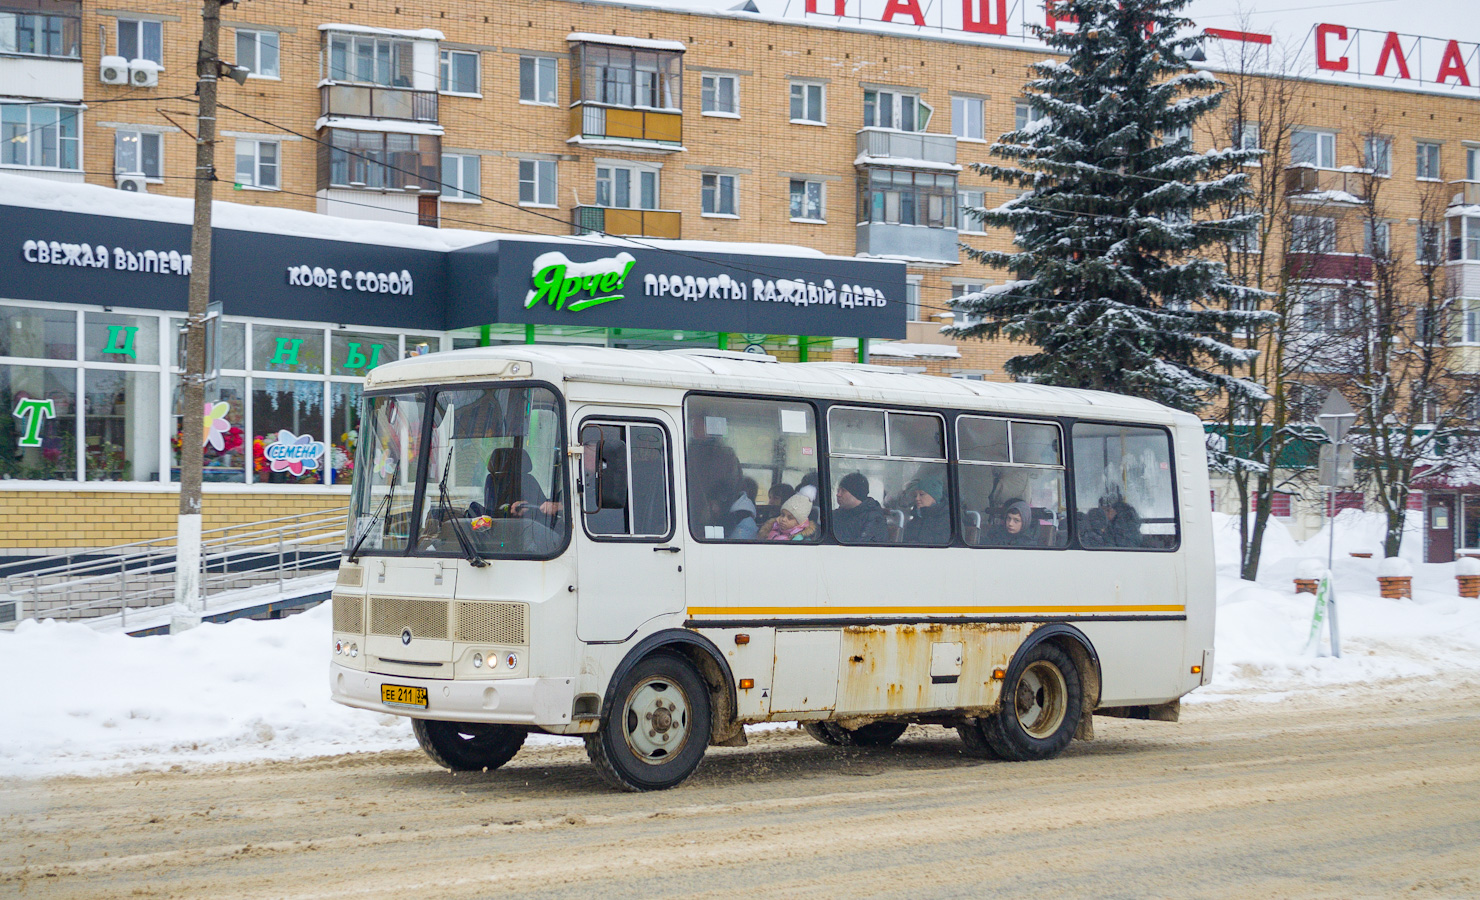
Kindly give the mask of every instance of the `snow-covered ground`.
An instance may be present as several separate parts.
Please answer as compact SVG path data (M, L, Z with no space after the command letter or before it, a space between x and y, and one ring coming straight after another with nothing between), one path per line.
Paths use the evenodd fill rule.
M326 653L330 609L325 605L282 621L233 621L167 637L133 638L80 625L28 622L0 639L0 777L87 773L415 748L406 719L344 708L329 701ZM1304 655L1313 598L1291 592L1295 568L1304 559L1326 556L1325 531L1301 546L1276 522L1266 541L1260 581L1254 585L1237 579L1236 520L1218 516L1217 549L1219 555L1217 653L1214 684L1189 696L1188 702L1276 701L1301 693L1369 692L1374 684L1401 678L1480 680L1480 601L1458 599L1452 565L1417 564L1422 538L1416 531L1405 539L1404 555L1414 561L1415 598L1410 602L1380 599L1375 578L1381 554L1382 524L1378 516L1346 511L1337 521L1336 572L1344 654L1341 659ZM1374 552L1371 560L1352 559L1351 551ZM570 741L537 735L531 743Z

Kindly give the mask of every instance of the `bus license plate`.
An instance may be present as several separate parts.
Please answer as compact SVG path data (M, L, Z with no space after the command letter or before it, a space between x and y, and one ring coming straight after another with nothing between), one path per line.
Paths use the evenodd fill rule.
M428 693L426 688L389 684L382 684L381 688L382 702L391 705L419 707L424 709L428 707Z

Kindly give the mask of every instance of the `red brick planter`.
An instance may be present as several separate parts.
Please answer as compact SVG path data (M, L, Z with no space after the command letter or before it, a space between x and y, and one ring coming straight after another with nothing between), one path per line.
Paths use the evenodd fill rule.
M1412 598L1411 576L1379 576L1380 593L1383 598L1387 599Z
M1480 575L1457 575L1459 594L1462 597L1475 599L1480 597Z
M1316 594L1318 591L1319 579L1311 579L1295 578L1294 581L1296 593Z

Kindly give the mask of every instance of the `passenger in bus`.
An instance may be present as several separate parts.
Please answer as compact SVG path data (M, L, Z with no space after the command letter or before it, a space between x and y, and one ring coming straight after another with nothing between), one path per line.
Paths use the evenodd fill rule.
M807 541L815 539L817 528L810 518L811 502L799 491L786 501L777 517L765 523L760 529L759 536L761 540L780 541Z
M540 515L551 517L558 515L562 508L561 501L547 497L538 481L532 473L532 461L527 451L522 448L495 448L489 459L487 476L485 480L483 505L487 514L496 517L514 517Z
M1141 518L1135 509L1121 497L1118 491L1111 491L1100 497L1096 508L1090 510L1084 515L1081 525L1081 543L1088 547L1137 548L1142 546Z
M928 474L918 477L907 484L904 492L907 500L913 504L913 512L903 531L903 542L918 544L947 544L951 535L951 525L945 501L945 480L940 474Z
M836 493L836 507L832 518L834 538L843 543L884 543L888 541L889 531L885 512L879 502L869 496L870 485L866 477L860 472L853 472L841 478Z
M717 438L703 435L690 441L687 450L687 467L692 490L691 495L702 500L693 513L700 528L721 527L727 540L755 540L758 530L755 504L744 488L742 470L736 452Z
M1035 546L1039 545L1030 508L1026 502L1014 499L1008 506L1002 521L987 538L985 543L991 546L1006 547Z

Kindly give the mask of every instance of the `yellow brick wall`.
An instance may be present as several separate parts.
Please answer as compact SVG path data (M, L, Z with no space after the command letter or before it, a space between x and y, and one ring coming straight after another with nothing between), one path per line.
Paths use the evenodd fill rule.
M166 492L60 490L54 491L0 491L0 549L44 551L57 548L102 547L173 536L176 530L178 493ZM266 489L261 493L206 493L203 498L203 529L209 530L285 516L347 508L349 497L342 493L273 493Z

